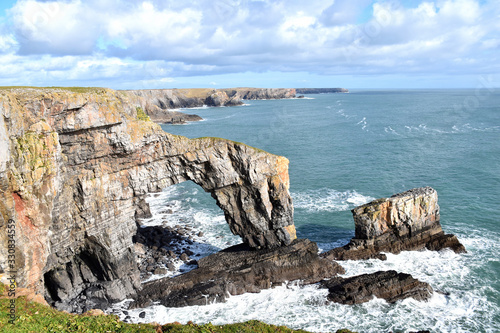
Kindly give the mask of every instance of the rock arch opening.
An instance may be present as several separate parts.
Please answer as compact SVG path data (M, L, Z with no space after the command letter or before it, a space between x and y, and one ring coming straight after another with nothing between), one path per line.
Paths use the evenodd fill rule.
M141 280L147 280L154 276L168 276L186 272L196 267L196 260L242 242L241 238L231 233L221 209L215 204L215 200L198 185L190 181L186 181L181 183L169 186L160 192L150 193L144 198L149 214L143 216L137 220L138 226L137 232L133 239L135 252L137 253Z

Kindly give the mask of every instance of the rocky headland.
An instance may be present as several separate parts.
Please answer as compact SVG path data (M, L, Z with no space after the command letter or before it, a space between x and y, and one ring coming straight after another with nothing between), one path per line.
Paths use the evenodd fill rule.
M295 90L297 94L315 94L334 93L349 93L348 89L344 88L296 88Z
M0 241L12 247L0 247L0 271L15 271L17 284L43 296L52 306L72 312L83 312L93 308L106 308L111 303L133 297L133 306L146 306L153 300L169 306L203 305L213 301L224 301L227 296L253 292L294 280L304 284L319 283L329 290L328 300L352 304L367 301L373 296L385 298L390 302L406 297L425 300L433 290L428 285L402 273L381 272L368 276L341 278L344 270L335 260L383 257L383 253L426 248L437 250L448 247L458 252L466 251L454 236L444 234L440 225L436 191L430 188L415 189L353 209L356 236L348 245L319 255L317 245L309 240L297 240L293 219L293 206L289 191L288 159L240 143L217 138L189 139L167 133L141 113L147 107L137 93L96 88L75 91L71 89L24 89L0 90ZM151 215L145 195L187 180L197 184L212 196L223 211L230 230L241 237L242 244L197 260L190 258L191 231L182 226L138 228L140 220ZM191 268L184 274L141 284L141 278L168 272L174 260L181 260ZM7 260L12 251L15 255L15 265Z
M135 294L140 287L139 272L133 238L137 231L136 219L147 214L146 194L186 180L195 182L212 195L223 211L233 233L238 234L251 248L273 248L290 244L296 237L293 222L293 205L289 194L288 159L235 142L214 138L189 139L165 133L155 122L138 120L138 104L129 94L108 89L91 89L78 93L61 89L15 89L0 91L0 220L2 245L8 243L7 226L15 223L15 244L17 284L43 294L48 301L59 308L79 312L97 304L118 301ZM8 247L0 247L0 265L3 271L7 270Z
M214 107L243 105L243 100L282 99L294 98L296 94L295 89L273 88L231 88L229 89L163 89L141 90L132 90L124 91L136 104L142 108L152 121L159 123L166 123L179 124L191 121L198 121L203 119L197 115L189 114L173 110L177 109L192 108L206 106Z

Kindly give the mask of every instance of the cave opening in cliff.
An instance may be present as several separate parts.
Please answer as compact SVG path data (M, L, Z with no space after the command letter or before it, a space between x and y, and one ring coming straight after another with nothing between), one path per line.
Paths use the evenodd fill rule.
M196 260L230 246L241 243L241 238L232 234L222 211L216 204L215 199L198 185L190 180L167 187L158 193L150 193L144 198L147 205L141 204L143 208L141 214L137 216L138 226L137 234L133 237L135 250L138 257L138 264L142 279L147 279L157 275L173 275L186 272L196 267ZM144 210L151 214L143 214Z
M111 256L104 246L94 237L90 236L86 241L81 251L73 257L73 259L65 264L57 266L44 274L44 280L46 293L45 297L49 303L59 302L65 300L80 297L82 292L88 294L93 291L87 289L92 287L96 290L101 289L100 284L113 280L116 276L117 267L108 260Z

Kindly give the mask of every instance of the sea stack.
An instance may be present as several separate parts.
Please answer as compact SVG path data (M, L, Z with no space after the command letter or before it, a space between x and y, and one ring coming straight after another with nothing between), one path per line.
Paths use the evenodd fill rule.
M424 248L432 250L440 250L444 248L449 248L458 253L466 252L464 247L454 235L444 233L440 224L440 216L437 191L430 187L425 187L413 189L394 195L389 198L382 198L352 209L355 225L355 237L345 246L328 251L322 256L335 260L352 260L376 258L385 259L383 252L398 253L405 250L418 250Z

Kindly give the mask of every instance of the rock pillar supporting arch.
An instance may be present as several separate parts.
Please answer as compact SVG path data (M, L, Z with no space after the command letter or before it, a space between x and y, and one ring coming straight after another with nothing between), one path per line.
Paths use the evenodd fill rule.
M253 248L272 248L290 244L292 240L296 238L295 228L293 222L293 207L291 198L289 194L288 162L286 158L267 153L240 143L214 138L205 138L192 141L195 148L182 155L181 163L185 166L182 178L192 180L215 198L218 206L224 211L225 217L233 233L242 237L243 241ZM201 145L203 149L197 149L196 145Z

